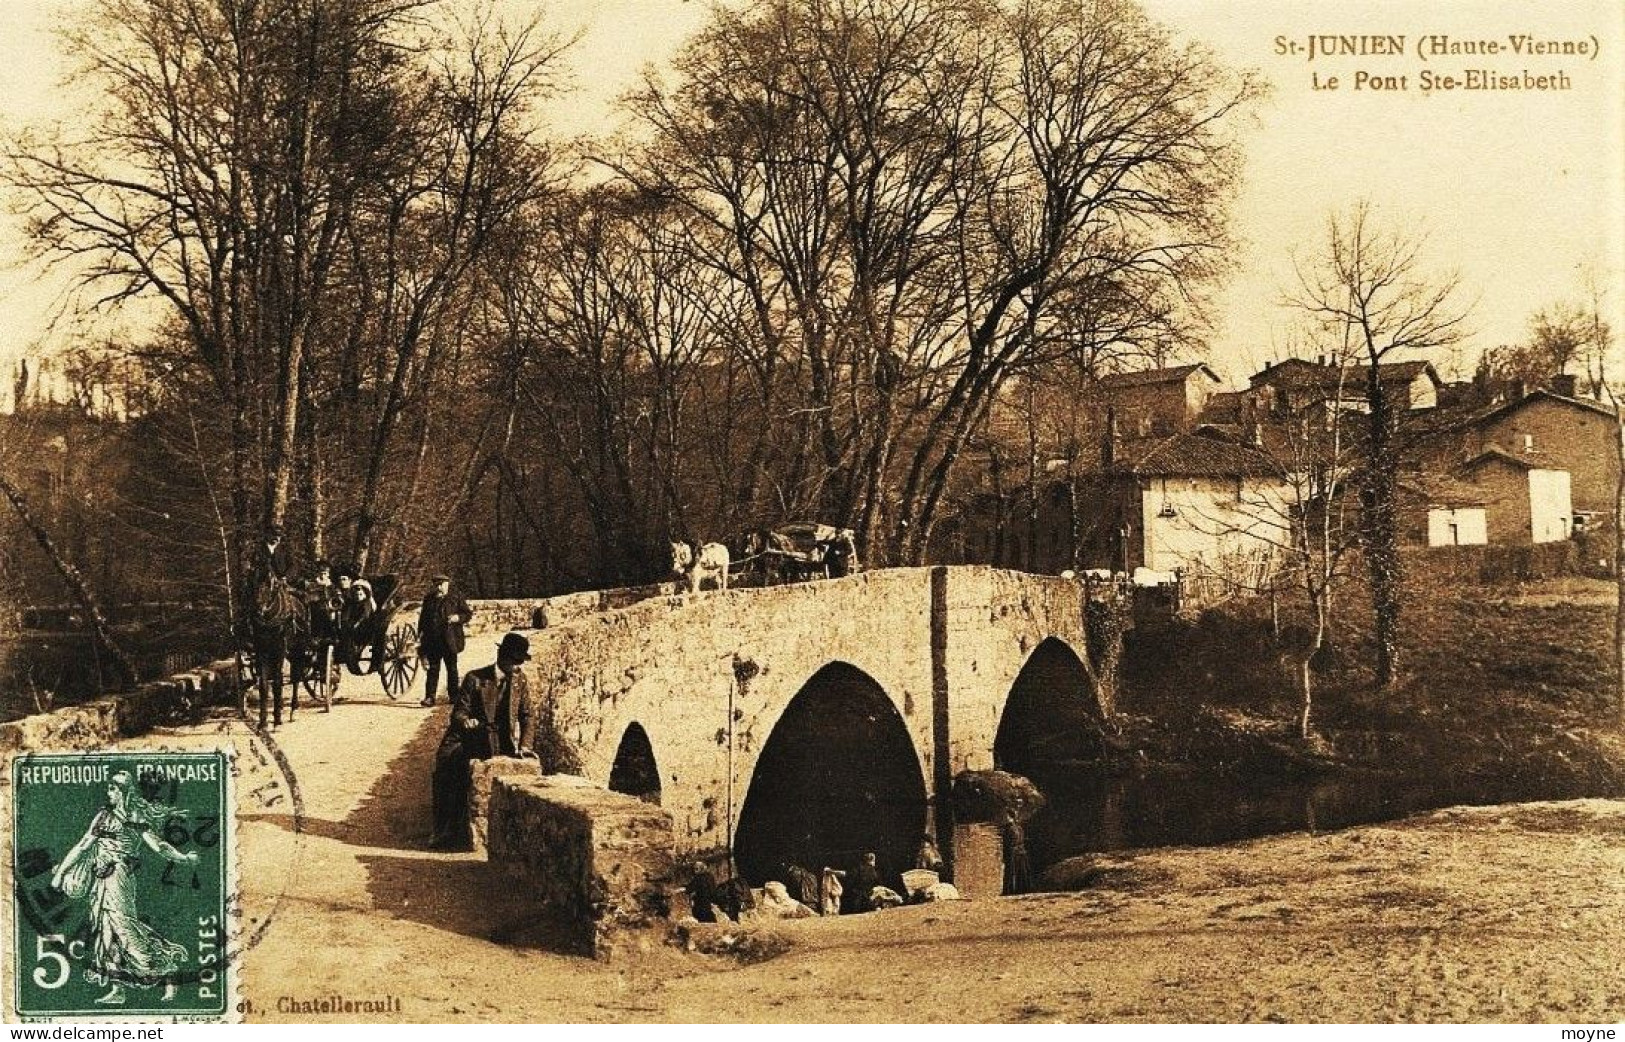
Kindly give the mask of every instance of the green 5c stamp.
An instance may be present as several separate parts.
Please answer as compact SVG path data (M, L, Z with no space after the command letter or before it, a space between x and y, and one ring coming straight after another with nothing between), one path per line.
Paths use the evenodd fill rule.
M229 803L230 767L224 752L130 752L19 756L11 765L13 849L13 1008L21 1018L136 1016L146 1019L223 1020L228 1010L227 902L233 882L233 809Z

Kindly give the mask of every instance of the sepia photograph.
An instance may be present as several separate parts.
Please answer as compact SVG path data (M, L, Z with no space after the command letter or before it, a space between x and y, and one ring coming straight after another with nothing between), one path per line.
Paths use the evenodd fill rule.
M0 949L0 1008L9 1024L1569 1025L1577 1039L1625 1020L1625 219L1625 7L1597 0L0 0Z

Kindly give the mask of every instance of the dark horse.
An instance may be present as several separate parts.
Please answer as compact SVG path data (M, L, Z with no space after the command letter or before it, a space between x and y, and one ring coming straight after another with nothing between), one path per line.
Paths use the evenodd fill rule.
M305 645L309 626L309 615L304 603L283 579L267 568L256 577L249 605L249 617L253 664L259 699L259 727L267 727L267 709L274 707L273 724L279 727L282 721L284 663L289 657L290 648ZM295 684L289 718L297 708L298 688Z

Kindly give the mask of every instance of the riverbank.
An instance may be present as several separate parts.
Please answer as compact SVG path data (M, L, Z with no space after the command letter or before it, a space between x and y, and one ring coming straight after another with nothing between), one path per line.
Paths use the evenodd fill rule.
M236 746L242 990L248 1021L551 1022L1494 1021L1613 1022L1625 1015L1625 885L1625 803L1598 800L1441 811L1407 821L1317 835L1299 833L1210 848L1177 848L1098 856L1069 866L1082 891L916 907L868 915L785 923L771 929L778 957L747 965L729 957L686 953L656 933L601 963L560 953L538 929L535 908L475 855L426 851L430 765L449 712L416 707L416 692L391 703L365 678L348 678L332 713L304 710L268 744L227 714L202 724L155 732L129 745Z
M664 981L643 994L650 1011L671 1019L1000 1022L1615 1022L1625 1015L1625 969L1613 955L1625 938L1625 803L1583 801L1441 811L1408 821L1317 836L1298 834L1208 849L1185 848L1096 857L1072 865L1092 882L1083 892L905 909L867 916L789 924L782 930L793 949L768 963Z
M1436 586L1413 584L1406 601L1401 646L1402 681L1387 691L1373 687L1368 606L1357 583L1342 592L1333 645L1316 661L1313 739L1304 743L1296 733L1301 704L1295 672L1307 635L1307 618L1285 595L1277 621L1263 598L1235 602L1192 619L1134 633L1128 645L1117 719L1106 727L1107 760L1123 770L1145 763L1221 765L1254 777L1363 778L1375 774L1451 779L1450 803L1477 791L1476 802L1625 795L1625 729L1621 729L1612 655L1614 589L1611 581L1568 578L1524 583Z
M729 957L687 954L653 934L602 963L558 953L535 933L534 910L475 856L425 852L428 755L444 724L444 710L418 716L402 704L336 706L331 726L284 729L281 746L303 799L297 820L273 787L243 821L245 927L260 938L244 960L250 1021L375 1020L458 1022L1032 1022L1478 1021L1613 1022L1625 1015L1625 968L1615 956L1625 939L1625 803L1593 801L1445 810L1411 820L1320 835L1295 834L1212 848L1178 848L1094 857L1068 866L1083 890L779 924L750 947L784 949L775 959L744 965ZM390 1013L351 1014L319 1011L319 996L391 1000ZM250 769L241 791L271 770L263 764Z

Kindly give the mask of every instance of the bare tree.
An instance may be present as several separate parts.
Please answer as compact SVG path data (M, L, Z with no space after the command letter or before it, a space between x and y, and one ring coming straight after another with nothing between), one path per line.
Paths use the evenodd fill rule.
M264 522L280 523L286 510L299 417L297 378L331 290L347 220L373 159L373 136L360 132L372 109L404 79L389 36L418 4L410 0L353 0L193 3L182 0L114 0L68 32L69 47L86 79L103 86L106 103L73 139L25 140L8 150L11 179L32 198L31 233L46 258L74 261L87 290L104 306L152 295L169 306L231 419L233 524L240 554L256 510Z
M1398 483L1401 449L1399 429L1403 406L1395 404L1381 367L1403 356L1422 356L1457 343L1463 336L1467 310L1458 300L1458 279L1453 274L1435 275L1426 270L1423 254L1425 238L1381 227L1369 204L1361 201L1344 214L1329 218L1325 243L1311 263L1298 265L1299 288L1288 303L1304 312L1326 342L1348 342L1364 371L1364 406L1366 413L1360 481L1362 544L1371 592L1376 638L1375 677L1379 687L1391 686L1399 672L1398 636L1402 604L1401 563L1398 547Z
M1237 158L1228 118L1259 93L1251 78L1228 75L1200 48L1181 48L1130 3L1107 0L1081 5L1035 0L1008 8L972 0L768 0L722 16L679 58L674 90L653 79L633 104L656 141L648 154L619 168L644 190L687 207L713 230L705 256L749 295L767 410L786 423L788 501L855 525L872 557L920 561L959 460L980 431L1007 380L1092 328L1166 339L1171 310L1191 311L1223 252L1226 205Z
M460 25L437 23L426 0L109 0L67 32L71 53L106 102L70 132L25 138L7 148L8 174L29 200L32 237L44 258L72 265L93 305L113 307L137 298L156 298L174 321L140 349L165 356L150 378L228 418L226 428L200 428L229 444L228 523L238 575L258 525L295 523L313 555L340 537L359 566L370 567L402 540L404 529L432 533L442 512L420 501L454 461L435 453L437 434L450 428L469 316L482 299L480 263L553 181L557 168L535 122L531 101L554 87L556 62L567 42L532 24L511 30L483 9Z
M1280 570L1268 573L1269 593L1275 595L1277 574L1292 582L1302 594L1310 616L1309 637L1298 646L1289 646L1299 694L1298 733L1304 741L1314 736L1315 670L1323 651L1331 645L1337 620L1336 595L1348 575L1350 558L1361 542L1357 510L1353 501L1363 466L1360 432L1351 429L1355 415L1343 409L1313 407L1280 419L1257 436L1262 451L1272 462L1278 491L1273 495L1261 489L1238 495L1233 511L1243 517L1246 537L1270 546L1281 562ZM1343 382L1359 370L1348 362L1351 343L1345 341L1331 356L1338 365L1334 401L1342 400Z
M18 517L50 561L73 596L89 617L97 642L109 655L118 673L121 687L127 689L135 684L137 677L136 671L114 635L110 624L97 599L79 571L56 544L46 526L34 512L20 489L4 476L0 474L0 494L6 498Z
M1531 388L1547 385L1553 377L1567 374L1582 378L1587 391L1594 397L1601 397L1607 358L1597 353L1590 326L1590 313L1584 304L1571 301L1560 301L1540 310L1529 320L1529 337L1518 343L1499 346L1485 352L1480 361L1481 377L1500 387L1513 382Z
M1612 374L1614 331L1603 317L1604 294L1592 274L1586 278L1586 298L1583 304L1565 306L1561 312L1570 317L1566 327L1576 335L1578 351L1586 360L1593 387L1614 408L1616 481L1613 560L1616 585L1616 606L1614 656L1618 724L1625 729L1625 393L1621 393L1617 374Z

